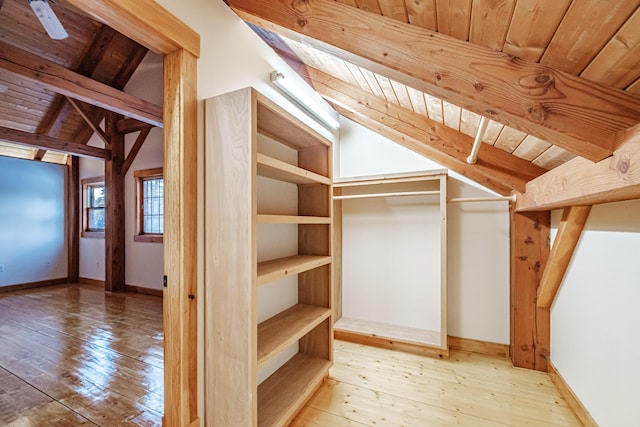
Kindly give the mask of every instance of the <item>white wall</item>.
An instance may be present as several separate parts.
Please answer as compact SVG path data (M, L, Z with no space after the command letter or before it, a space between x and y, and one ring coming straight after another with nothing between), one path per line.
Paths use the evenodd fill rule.
M448 335L504 344L509 344L510 324L510 264L509 209L508 202L448 203ZM488 193L450 176L448 183L448 198L491 197Z
M640 321L638 306L640 297L640 201L634 201L594 206L571 263L552 308L551 317L551 361L596 421L601 427L638 425L637 415L638 393L640 386L640 342L637 331ZM553 212L552 227L557 228L561 212Z
M136 231L135 216L135 201L136 193L134 172L138 170L163 167L163 134L161 128L153 128L125 177L125 284L155 289L162 289L163 265L163 243L133 242ZM161 106L163 99L163 75L162 58L150 52L144 59L123 91ZM105 277L105 252L104 239L96 238L80 238L80 277L103 281ZM80 179L104 176L104 162L97 160L80 158ZM134 143L138 132L125 136L125 152L129 152ZM94 135L88 144L102 147L102 142Z
M448 204L448 234L447 267L448 303L447 308L448 322L447 327L449 335L499 343L509 343L509 215L507 202ZM337 168L340 178L349 177L425 170L444 169L440 165L342 117L338 152ZM494 195L478 186L458 179L456 174L451 174L448 180L448 198L467 197L484 197ZM425 245L414 239L402 239L386 252L395 253L418 254L425 251ZM350 256L345 247L344 261L345 279L344 288L349 287L347 278L354 274L349 267L361 264L360 253L356 251ZM398 270L389 266L389 270L380 276L385 277L398 276ZM344 302L346 315L357 311L357 307L347 307L351 300L347 298ZM345 205L345 221L349 221L354 206ZM432 238L425 237L425 241L432 240L439 241L438 230L432 230ZM400 282L408 279L413 283L416 279L402 276ZM348 297L351 292L346 288L343 293Z
M65 218L65 166L19 159L0 157L0 263L5 271L0 272L0 286L28 283L67 277L67 260Z

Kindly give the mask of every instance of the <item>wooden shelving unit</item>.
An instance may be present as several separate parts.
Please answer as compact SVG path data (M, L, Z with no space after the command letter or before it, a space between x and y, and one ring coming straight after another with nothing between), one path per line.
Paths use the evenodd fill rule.
M446 169L417 174L393 174L382 176L372 176L335 181L333 185L334 215L334 245L336 249L333 273L334 303L335 337L372 345L395 348L427 354L448 355L446 303L447 305L446 268ZM350 286L342 279L342 260L343 256L342 237L343 230L342 215L343 203L350 200L361 199L405 197L411 196L434 196L439 207L440 239L439 292L441 296L439 303L440 315L440 329L437 331L381 322L343 317L341 296L344 286ZM403 286L399 283L392 286ZM363 301L368 297L363 295Z
M206 120L205 179L206 183L205 246L205 403L209 407L207 425L260 426L286 426L326 377L332 364L333 321L332 316L332 205L331 142L253 89L248 88L206 100L205 109ZM264 227L297 227L297 252L270 259L258 253L258 239L264 239L257 226ZM277 181L277 185L289 186L297 196L297 212L261 212L257 182L264 179ZM269 285L283 280L288 282L297 279L297 303L258 323L257 312L265 293L274 292ZM260 384L258 370L267 368L274 363L282 365ZM278 362L284 357L297 348L297 353L286 362Z

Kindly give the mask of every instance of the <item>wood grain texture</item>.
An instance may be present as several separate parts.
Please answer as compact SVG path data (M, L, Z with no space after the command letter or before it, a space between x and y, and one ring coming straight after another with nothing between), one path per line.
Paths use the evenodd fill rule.
M409 22L406 7L405 0L378 0L380 7L382 15L405 23Z
M477 0L473 2L471 18L469 40L472 43L498 51L502 51L509 28L516 3L516 0Z
M343 224L342 205L342 201L333 199L333 217L332 240L333 255L332 272L332 301L333 315L332 319L334 323L342 318L342 273L343 269L342 264L343 255L342 242ZM338 196L342 194L342 189L334 187L333 194Z
M126 0L64 0L64 2L72 5L94 19L107 25L161 55L165 55L181 49L188 51L197 58L200 54L200 38L199 34L179 20L160 5L152 0L144 0L133 2Z
M427 345L420 343L410 342L405 340L385 337L380 337L375 334L349 330L345 330L337 328L333 330L335 339L347 342L401 352L446 359L449 355L449 350L444 350L435 346Z
M408 25L332 1L316 0L305 2L305 8L297 8L285 2L259 3L242 0L230 0L229 3L241 17L249 22L294 40L300 41L398 82L429 93L455 105L461 105L472 111L548 141L595 161L611 155L616 140L615 133L636 123L640 112L640 100L623 92L533 63L423 29L413 25Z
M492 356L498 356L504 358L509 357L509 345L472 339L448 336L449 350L456 350Z
M205 379L206 423L211 425L284 426L289 422L326 376L332 360L331 229L331 142L317 134L252 88L245 88L206 100L205 157L206 204L205 209L205 290ZM287 182L298 182L297 211L286 218L298 224L298 249L296 255L258 262L256 225L260 220L278 224L282 218L257 214L257 174L264 174L266 164L268 177ZM291 276L298 276L298 304L274 315L257 326L258 286ZM296 343L299 352L257 386L258 369ZM270 136L280 149L294 149L297 160L289 159L293 165L258 153L266 141L259 134Z
M130 95L99 82L71 71L57 64L11 46L3 42L0 45L0 67L5 72L34 83L59 94L70 97L107 110L132 117L156 126L162 127L162 112L160 107Z
M164 96L163 107L165 123L164 138L164 204L165 208L164 233L164 267L167 278L164 301L165 343L165 417L166 425L182 427L189 426L198 419L197 410L198 395L197 338L198 325L197 316L198 294L197 252L198 228L197 178L198 174L197 149L198 118L197 107L197 58L185 50L179 50L164 56Z
M137 294L111 294L96 286L69 284L0 294L0 424L7 426L125 426L142 425L152 427L161 427L163 389L163 361L162 302L160 298Z
M461 40L465 41L469 39L469 35L471 15L471 10L472 0L436 0L438 28L438 33L449 35Z
M79 159L75 156L70 156L67 163L66 217L67 237L67 277L69 283L77 283L79 279L80 249L80 208L82 201L80 194Z
M640 126L636 126L621 136L621 139L627 141L618 148L613 156L595 164L582 158L575 158L560 166L531 181L527 185L526 193L519 197L516 206L518 211L546 210L578 205L589 205L635 199L640 198L640 169L638 165L640 161Z
M548 261L545 267L537 293L537 307L541 308L550 309L562 282L591 210L591 206L575 206L564 209L560 223L558 227L558 231L554 241Z
M258 389L259 410L258 427L265 427L286 426L297 414L297 409L305 403L315 392L322 383L323 378L328 376L331 362L321 358L299 353L288 362L277 372L260 385Z
M625 23L616 34L598 54L582 73L581 77L604 84L618 88L623 89L640 77L640 68L638 60L640 53L640 19L640 7Z
M572 413L566 402L557 391L546 373L513 368L509 359L452 350L448 359L441 359L371 347L336 340L336 360L330 377L294 420L292 427L379 426L404 426L408 427L476 425L487 426L505 425L514 426L580 426L580 422Z
M254 219L256 212L256 148L254 128L257 102L251 89L247 88L205 100L205 148L205 179L206 183L205 224L205 332L205 399L205 424L212 425L256 426L257 422L257 397L252 390L256 390L257 338L255 301L257 281L257 252ZM234 242L238 250L228 251L228 242ZM225 395L224 402L219 401Z
M544 53L571 3L571 0L558 0L554 1L540 0L518 0L512 18L513 25L509 27L503 52L533 62L538 62Z
M125 246L125 191L124 176L121 169L125 159L125 146L124 135L115 131L115 123L122 117L113 113L108 113L105 122L105 134L110 142L111 158L105 162L104 168L105 174L104 178L105 192L108 196L105 202L105 227L104 231L105 247L105 290L113 292L125 292Z
M296 184L306 184L321 183L327 185L331 182L329 178L298 167L274 158L258 153L257 158L257 173L262 176Z
M437 21L436 0L423 0L419 1L411 0L405 0L409 23L433 31L437 31Z
M510 356L514 366L546 372L550 349L550 310L536 307L537 291L549 254L550 212L518 213L511 206L511 230L510 234L511 242L511 278L510 293L511 305L510 336Z
M395 105L387 103L372 95L354 88L341 81L316 70L307 68L308 75L317 91L338 106L342 114L363 125L386 136L412 150L424 155L457 172L467 176L502 194L509 194L512 189L523 188L525 183L542 173L543 169L532 168L530 163L515 159L504 152L486 144L480 148L478 164L470 165L465 161L472 147L473 139L418 114Z
M631 0L607 3L607 7L602 7L602 2L597 0L585 0L578 2L573 2L569 7L553 38L541 59L540 62L557 70L575 74L581 73L601 48L605 45L640 4L639 0Z
M124 162L123 162L121 174L126 175L136 157L145 141L151 130L151 126L147 125L141 129L133 145L129 151Z
M365 11L380 15L382 14L378 0L355 0L356 3L358 8Z
M79 156L106 160L110 158L111 154L110 150L89 146L52 137L25 132L23 131L0 126L0 139L16 144L39 148L49 150L49 149Z
M293 256L258 263L257 268L257 284L261 285L289 276L298 274L327 264L331 262L331 257L324 255L295 255Z
M331 310L327 308L304 304L297 304L263 322L258 325L258 340L257 349L258 367L262 366L280 352L296 342L330 316Z

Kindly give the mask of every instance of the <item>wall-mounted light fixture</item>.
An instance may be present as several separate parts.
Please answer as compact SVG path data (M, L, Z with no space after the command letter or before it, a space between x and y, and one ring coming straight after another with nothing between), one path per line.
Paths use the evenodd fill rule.
M338 113L329 106L323 99L318 96L318 100L315 100L293 81L290 79L285 78L284 74L277 71L272 71L270 77L271 82L292 102L303 111L311 116L324 126L331 130L335 130L339 128L339 124Z
M65 29L53 11L48 1L49 0L29 0L29 3L34 12L51 39L57 40L66 39L68 35Z

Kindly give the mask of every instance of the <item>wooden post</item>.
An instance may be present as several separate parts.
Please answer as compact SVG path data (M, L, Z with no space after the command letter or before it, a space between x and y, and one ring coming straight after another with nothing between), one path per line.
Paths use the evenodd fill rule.
M165 377L165 411L164 426L186 426L197 425L197 367L197 247L198 237L197 202L197 58L185 50L179 50L164 56L164 121L165 125L164 142L165 217L164 244L165 273L168 281L164 293L165 351L164 357Z
M510 294L511 306L510 355L514 366L547 372L547 363L550 352L550 309L537 307L537 291L550 251L549 236L550 228L550 212L516 213L512 206L511 211L511 279Z
M120 292L125 291L125 217L124 177L122 173L122 166L125 158L124 141L124 134L116 132L116 122L122 117L114 113L107 113L105 121L105 132L111 142L111 158L105 162L105 189L106 193L105 222L105 291Z
M81 201L80 196L79 161L78 156L68 156L67 173L67 228L68 270L67 279L68 283L75 283L79 281L79 247L80 225L80 205Z
M564 209L560 223L558 227L558 232L552 248L549 260L543 273L538 291L538 295L537 306L541 308L550 308L554 300L563 280L591 210L591 206L576 206Z

